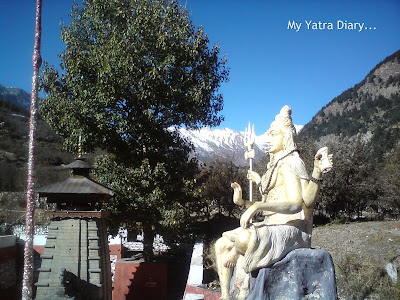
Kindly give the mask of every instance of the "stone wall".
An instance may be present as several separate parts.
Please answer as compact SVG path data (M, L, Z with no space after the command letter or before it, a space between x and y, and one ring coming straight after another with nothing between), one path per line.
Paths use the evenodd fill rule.
M81 218L83 219L66 219L51 220L44 252L40 257L42 260L39 270L39 278L35 285L37 288L36 299L46 300L49 299L65 299L66 295L76 295L83 298L96 299L111 299L111 276L109 254L109 249L107 243L107 234L105 225L103 220Z

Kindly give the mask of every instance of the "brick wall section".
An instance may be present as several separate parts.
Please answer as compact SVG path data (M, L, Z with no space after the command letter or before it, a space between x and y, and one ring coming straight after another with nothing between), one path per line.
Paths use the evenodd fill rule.
M159 263L148 263L140 261L133 261L129 259L121 259L116 264L116 266L113 295L113 300L165 300L168 292L167 279L167 264Z
M4 290L16 285L17 281L16 260L16 255L15 257L5 261L2 258L2 262L0 262L0 290ZM11 248L17 248L15 247L10 247L7 249L0 249L3 250L7 250L12 253L16 253L16 249L8 249ZM1 251L0 253L0 257L4 258L2 256L2 255L5 251Z
M110 244L109 246L110 256L113 255L115 256L117 260L121 259L123 255L123 246L120 244Z
M17 284L17 255L16 236L1 236L0 239L0 290L5 290Z

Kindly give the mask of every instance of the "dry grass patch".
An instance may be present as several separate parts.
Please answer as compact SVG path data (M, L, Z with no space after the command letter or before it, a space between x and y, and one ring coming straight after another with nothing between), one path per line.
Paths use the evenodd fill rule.
M384 269L386 264L392 263L400 267L400 221L388 221L384 222L368 222L328 225L316 228L313 231L312 247L327 250L331 255L335 264L338 292L340 299L385 299L389 300L396 299L400 299L400 284L394 284Z

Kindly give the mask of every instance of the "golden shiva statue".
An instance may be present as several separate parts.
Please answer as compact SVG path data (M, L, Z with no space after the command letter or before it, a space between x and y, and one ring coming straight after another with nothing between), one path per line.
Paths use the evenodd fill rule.
M304 164L298 153L295 142L296 132L291 119L291 110L290 106L284 106L271 125L268 131L269 140L268 142L270 161L267 166L267 172L262 177L253 171L248 171L248 179L257 184L262 197L262 201L252 202L242 200L242 188L236 183L231 183L234 190L234 202L238 205L246 205L247 209L241 217L239 228L225 232L215 245L218 272L221 289L221 299L229 299L230 282L234 271L234 285L239 288L238 299L245 299L248 293L249 285L249 272L268 266L278 261L291 251L298 248L310 248L311 244L312 221L312 212L318 196L322 173L328 172L332 167L332 155L329 155L326 147L320 149L315 156L314 167L310 180ZM265 217L263 222L252 223L252 217L261 210Z

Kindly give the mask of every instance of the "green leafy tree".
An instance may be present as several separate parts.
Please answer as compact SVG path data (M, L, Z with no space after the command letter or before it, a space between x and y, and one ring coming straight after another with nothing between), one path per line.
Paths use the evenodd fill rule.
M180 216L178 207L183 208L188 198L188 187L195 175L194 161L188 159L191 148L171 127L185 126L191 128L218 125L223 118L217 114L223 107L223 97L217 92L221 84L229 78L225 59L219 58L219 49L217 45L210 47L208 38L201 27L196 29L184 7L178 1L160 0L104 0L100 1L83 1L83 7L75 5L72 10L70 25L63 27L61 37L66 44L66 49L61 55L61 74L53 67L45 64L42 73L42 87L47 96L41 104L41 114L57 133L64 137L66 150L76 151L79 135L87 153L99 147L110 154L97 161L99 180L115 189L118 195L112 206L117 223L125 223L132 227L141 226L145 233L145 245L151 244L155 228L176 222Z
M364 210L377 206L380 195L382 191L382 186L377 180L377 168L372 158L369 145L359 140L351 142L349 141L340 143L336 142L332 142L328 144L329 152L334 155L333 159L334 163L333 168L329 173L323 176L324 180L322 184L319 199L316 204L314 211L320 222L327 221L326 218L333 218L344 217L351 218L355 216L361 217ZM312 142L301 141L298 145L304 162L308 170L312 170L315 155L320 145Z
M119 163L111 156L104 156L98 159L95 172L98 180L105 183L118 193L112 200L110 207L113 214L111 221L111 228L117 229L122 223L131 233L144 232L144 252L147 258L151 257L154 237L157 232L163 235L165 239L177 237L178 233L186 233L190 227L190 217L192 202L197 199L193 194L196 174L198 170L196 160L182 161L182 157L188 157L179 149L173 149L165 159L152 165L149 159L142 159L141 164L134 167L127 167L123 164Z
M203 183L201 187L201 196L203 200L202 202L204 206L203 209L207 218L209 218L216 214L232 216L239 216L240 207L233 203L233 190L231 187L231 183L238 182L242 187L246 195L248 191L247 187L248 183L246 179L246 170L241 169L233 164L232 162L225 162L217 160L205 168L203 176Z
M375 178L376 166L371 162L369 146L360 141L338 145L330 145L330 152L334 154L334 168L327 174L321 187L320 208L322 208L333 218L339 217L346 213L348 218L355 216L360 217L365 209L374 205L380 193L380 187Z

